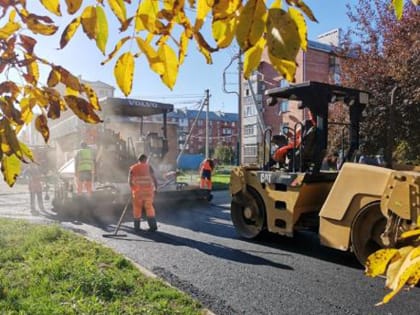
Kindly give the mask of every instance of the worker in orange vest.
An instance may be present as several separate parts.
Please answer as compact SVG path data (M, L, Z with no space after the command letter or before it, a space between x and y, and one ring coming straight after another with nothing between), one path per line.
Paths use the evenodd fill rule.
M214 163L212 159L208 158L207 158L201 163L200 168L200 188L203 189L211 190L212 186L211 175L214 168Z
M132 201L134 224L134 228L136 232L140 230L140 222L142 215L142 211L144 206L149 227L149 231L157 231L157 225L155 217L155 210L153 205L155 192L157 185L157 181L154 175L153 169L147 162L147 156L142 153L139 157L138 162L131 166L129 172L129 183L132 195Z

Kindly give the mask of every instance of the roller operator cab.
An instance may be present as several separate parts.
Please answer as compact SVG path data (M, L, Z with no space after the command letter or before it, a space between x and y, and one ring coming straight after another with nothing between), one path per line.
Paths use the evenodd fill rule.
M314 124L309 130L304 123L298 123L289 130L290 136L295 144L288 154L288 163L283 165L267 163L271 149L266 138L272 133L268 129L263 136L264 156L262 165L241 165L232 170L230 183L231 203L231 218L237 232L243 238L254 239L264 231L292 237L295 232L301 229L310 229L318 232L322 245L344 251L352 251L363 265L369 255L380 248L397 246L400 240L401 233L418 227L420 211L420 167L415 167L410 170L398 170L363 164L353 163L359 147L359 126L363 111L368 103L369 93L364 91L316 82L306 82L283 88L277 88L266 91L268 105L273 106L283 99L299 102L299 108L308 110L312 113ZM331 129L338 126L343 130L335 133L343 137L335 143L340 143L341 160L336 169L324 169L323 162L332 142ZM332 121L335 106L343 106L347 117L341 117L339 121ZM301 140L296 138L301 134Z

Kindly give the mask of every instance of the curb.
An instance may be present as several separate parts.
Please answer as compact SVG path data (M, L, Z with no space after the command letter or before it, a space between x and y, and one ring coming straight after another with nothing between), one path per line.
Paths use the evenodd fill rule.
M118 252L112 247L107 244L105 244L96 239L92 239L87 236L80 234L76 232L77 234L81 235L90 241L94 241L102 246L106 247L119 254L124 256L124 258L131 262L142 274L149 278L156 279L160 281L164 284L178 291L179 292L189 296L193 299L198 300L192 297L187 293L175 287L165 280L161 278L154 273L148 269L142 266L130 258ZM201 310L203 315L217 315L214 313L210 310L206 308L202 308Z

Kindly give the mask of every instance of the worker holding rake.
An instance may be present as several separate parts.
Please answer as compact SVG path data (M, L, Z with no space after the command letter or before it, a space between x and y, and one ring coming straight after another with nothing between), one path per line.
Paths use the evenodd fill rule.
M132 195L132 200L134 224L134 228L137 233L140 229L140 223L142 215L142 211L144 206L149 227L149 231L157 231L157 225L155 217L155 210L153 204L155 191L157 187L157 181L154 175L153 169L147 161L147 156L142 153L139 157L138 162L131 166L129 172L129 183Z

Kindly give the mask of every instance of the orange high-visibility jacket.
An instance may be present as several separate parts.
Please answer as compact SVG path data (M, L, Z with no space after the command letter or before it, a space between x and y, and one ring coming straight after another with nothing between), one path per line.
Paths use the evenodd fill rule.
M148 163L141 163L139 162L130 167L130 185L133 191L134 190L153 191L155 187L153 177L150 171L150 167Z
M205 170L212 171L213 167L212 169L212 165L210 161L209 160L205 160L202 166L202 170Z

